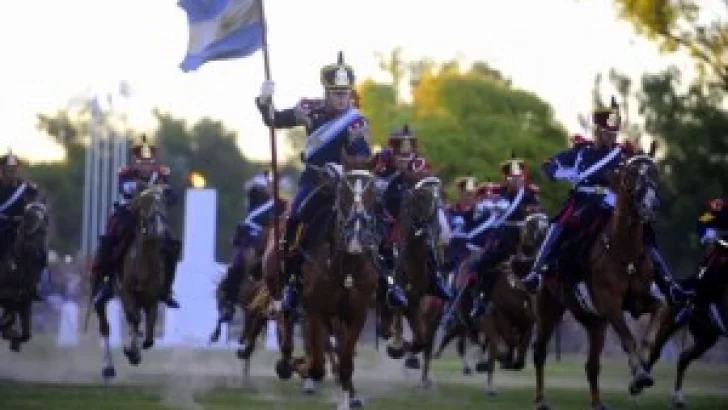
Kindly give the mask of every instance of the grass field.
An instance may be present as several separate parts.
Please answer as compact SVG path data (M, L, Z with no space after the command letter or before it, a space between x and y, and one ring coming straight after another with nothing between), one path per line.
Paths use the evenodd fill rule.
M0 410L26 410L117 409L122 410L189 409L221 410L234 409L310 409L333 408L338 391L329 377L311 396L301 393L302 383L297 378L282 383L273 377L274 354L261 352L254 358L251 379L244 384L240 375L240 365L232 351L166 350L162 349L147 353L140 368L131 368L118 351L115 356L118 378L109 386L102 385L99 378L100 354L95 345L77 349L42 348L30 346L18 355L0 350ZM529 409L533 396L533 370L531 366L521 372L496 372L495 383L500 395L490 398L484 391L484 375L462 376L460 361L450 355L434 362L433 387L425 391L418 385L419 373L404 370L399 362L392 361L372 349L362 348L357 359L356 385L367 409L442 409L449 410L472 409ZM659 364L655 371L656 386L634 401L626 393L628 377L626 361L623 357L606 358L603 368L603 399L614 409L657 410L671 408L670 392L675 372L674 363ZM546 374L547 396L556 409L587 409L589 401L582 357L565 357L558 363L550 356ZM690 369L685 388L689 409L728 409L728 366L710 366L698 363Z

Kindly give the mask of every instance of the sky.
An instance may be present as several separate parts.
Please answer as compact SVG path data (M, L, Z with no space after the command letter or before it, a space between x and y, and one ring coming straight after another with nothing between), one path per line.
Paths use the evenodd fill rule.
M688 70L692 67L685 58L660 56L655 45L635 35L631 26L618 20L611 0L454 0L425 2L418 0L264 0L269 29L269 47L277 108L294 105L301 97L320 97L319 68L334 61L340 49L360 79L390 80L379 68L375 54L402 47L405 58L482 60L505 73L517 87L534 91L554 107L557 118L572 132L579 131L577 113L589 111L594 75L614 67L636 78L642 73L657 71L671 63ZM264 160L269 157L268 133L253 103L264 77L261 52L246 59L208 63L195 72L183 73L178 67L186 52L188 37L186 16L173 0L36 0L10 3L0 15L0 40L5 62L0 73L0 152L8 149L35 160L62 159L63 151L35 129L37 112L52 112L85 91L104 92L123 79L129 82L133 91L126 107L133 129L152 132L155 124L150 112L153 106L191 120L206 116L219 119L239 133L239 146L249 158Z

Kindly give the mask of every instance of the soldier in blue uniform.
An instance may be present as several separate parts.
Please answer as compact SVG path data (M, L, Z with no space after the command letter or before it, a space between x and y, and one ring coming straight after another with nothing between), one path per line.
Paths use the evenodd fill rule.
M703 305L719 300L721 292L728 281L728 275L722 274L728 264L728 200L718 198L712 200L708 203L705 211L699 218L697 224L697 232L701 242L706 248L706 253L699 265L698 275L686 282L690 286L685 290L695 294L687 302L685 307L677 314L676 321L678 326L682 325L692 314L695 308L694 299L700 298Z
M39 193L36 185L30 181L26 181L18 176L19 159L9 150L8 153L0 157L0 258L10 251L15 241L17 231L27 205L38 199ZM41 267L47 266L47 251L43 255L39 255ZM36 301L42 301L36 285L31 296Z
M423 158L418 155L418 140L406 124L402 129L393 130L388 137L388 148L381 153L377 172L377 187L381 195L381 208L379 214L385 224L387 240L384 241L381 251L387 270L391 272L395 269L394 242L391 237L395 222L399 217L403 195L407 188L407 184L403 177L411 168L415 164L422 163ZM390 304L396 307L404 306L407 302L403 291L394 283L390 273L386 279L387 286L387 299ZM449 293L440 272L437 268L433 273L431 294L441 298L449 299Z
M118 169L118 187L119 199L114 205L114 209L106 224L105 234L100 237L100 245L97 251L92 269L93 281L93 302L99 308L113 297L112 280L122 261L128 245L132 242L136 220L130 206L131 201L138 190L151 185L165 185L165 202L168 207L174 205L177 199L175 194L168 185L170 172L169 167L157 163L157 148L146 141L146 136L142 136L140 143L132 147L133 165ZM164 291L161 301L171 308L179 308L179 304L171 294L181 249L181 242L169 233L162 247L165 269Z
M477 275L479 294L471 313L471 317L478 317L485 313L493 284L498 276L492 272L494 268L516 252L520 235L519 223L523 221L527 215L542 208L536 190L528 183L527 174L527 168L524 161L513 157L501 164L501 170L504 176L505 182L500 189L499 196L494 202L491 212L494 219L489 226L492 230L484 246L484 250L481 256L473 265L473 269Z
M236 302L245 270L245 255L250 249L254 251L261 248L262 242L265 238L266 230L273 221L274 200L270 188L270 179L268 171L255 175L247 184L247 196L248 216L243 220L238 222L232 243L235 248L235 252L222 284L223 298L223 308L221 320L228 321L232 318L234 311L234 306ZM279 199L276 214L280 216L284 212L285 205Z
M592 120L595 127L595 142L577 138L573 147L557 154L545 162L542 167L544 174L552 180L565 180L574 185L566 204L553 220L534 263L531 273L522 282L528 290L535 292L541 284L542 274L549 274L552 270L545 268L556 255L564 227L568 225L570 234L573 225L576 231L584 229L574 221L574 215L579 215L579 220L606 222L615 204L616 196L609 188L609 175L618 168L621 162L635 153L634 147L628 143L620 145L615 142L621 125L620 111L616 101L613 97L610 106L596 109L593 113ZM688 294L673 280L666 263L658 251L654 232L651 226L647 225L645 231L645 245L654 264L657 284L673 303L684 301Z
M325 66L321 70L321 82L325 91L324 99L303 99L295 107L279 111L272 110L273 83L269 81L263 83L260 96L255 99L266 125L278 128L290 128L304 125L307 135L306 147L301 156L306 166L300 177L297 191L294 197L282 244L282 252L287 280L283 292L282 309L287 311L297 306L300 269L304 257L298 249L291 249L300 223L306 223L316 210L330 205L330 198L318 189L321 172L325 172L325 164L330 163L340 164L342 149L352 156L370 156L368 120L352 105L354 98L352 91L355 81L355 76L352 67L344 62L343 55L340 51L337 63ZM270 111L274 113L270 119Z

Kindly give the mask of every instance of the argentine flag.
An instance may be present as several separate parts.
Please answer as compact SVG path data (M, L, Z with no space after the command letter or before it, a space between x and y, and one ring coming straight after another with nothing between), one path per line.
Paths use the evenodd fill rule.
M261 0L180 0L178 4L187 14L189 25L189 42L187 54L179 67L185 72L195 70L208 61L247 57L262 47L263 26L261 8Z

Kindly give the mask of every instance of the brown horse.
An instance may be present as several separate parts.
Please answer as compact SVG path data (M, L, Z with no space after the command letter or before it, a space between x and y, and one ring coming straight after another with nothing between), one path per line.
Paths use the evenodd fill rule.
M240 307L243 313L243 327L239 339L239 347L236 353L237 357L243 361L243 377L248 379L250 371L250 359L256 347L256 342L262 331L267 320L268 316L256 300L262 295L265 286L262 280L257 280L250 276L244 276L239 291L236 304ZM216 343L220 338L223 321L218 319L216 326L210 337L210 343ZM216 291L216 298L219 310L223 309L224 286L222 282L218 284Z
M715 296L711 298L714 302L709 302L698 306L687 324L689 331L693 338L693 344L680 354L677 366L677 372L672 397L673 405L678 408L685 408L685 398L682 389L685 373L691 362L699 358L709 349L714 346L721 336L728 336L728 286L723 285L712 290ZM675 322L675 317L680 306L673 306L667 315L663 316L655 342L650 351L646 368L650 370L659 358L663 347L672 336L680 329ZM715 246L707 257L708 261L716 263L718 274L725 274L728 258L728 241L718 240ZM702 268L698 275L704 274Z
M350 157L342 152L342 169L331 168L331 181L336 186L334 210L318 228L323 235L320 239L308 246L309 252L304 252L304 262L302 266L302 305L305 311L305 335L307 346L306 358L296 362L298 373L305 379L321 380L325 373L325 353L328 336L333 334L336 342L335 350L338 361L338 381L344 392L339 404L340 410L361 405L352 381L355 348L367 317L369 304L377 287L377 274L373 262L377 251L374 220L374 208L376 200L373 175L370 171L374 165L368 158Z
M536 320L530 295L521 288L519 280L529 272L548 228L548 216L542 213L532 213L526 217L522 223L518 222L521 232L517 251L509 260L495 268L497 277L493 290L490 308L479 322L488 344L488 357L483 370L487 373L486 392L490 395L496 394L493 384L495 361L499 360L504 370L522 370L525 366L526 356L531 339L534 324ZM501 345L505 346L505 350L500 349Z
M262 261L268 239L272 234L272 226L266 230L262 239L257 247L250 247L243 249L243 263L229 266L227 275L238 275L242 278L237 292L235 305L241 308L243 315L243 329L240 335L237 357L244 362L243 375L246 379L249 375L250 365L250 358L255 348L256 340L261 333L268 317L267 309L269 300L269 292L264 292L265 284L261 277L261 272L254 272L257 268L262 266ZM222 324L232 319L232 315L228 315L224 301L224 292L225 282L221 280L216 289L216 298L219 315L215 328L210 337L210 343L216 343L219 339L221 332ZM242 271L232 272L233 268Z
M40 202L30 202L25 208L19 224L12 248L7 251L0 261L0 306L4 310L0 329L3 339L10 339L10 350L18 352L22 343L30 341L32 327L31 323L32 297L37 282L40 275L47 252L47 233L48 219L46 206ZM19 319L20 331L15 330L16 319Z
M155 328L158 311L158 302L163 291L164 271L164 259L162 255L162 245L169 232L166 224L167 216L164 201L164 190L162 186L153 185L140 191L132 201L131 206L136 222L134 237L123 258L122 271L117 284L121 301L128 327L129 337L123 349L130 364L136 366L141 362L141 352L139 347L140 325L144 314L145 330L141 348L148 349L154 345ZM107 349L108 364L110 364L110 353ZM105 316L99 316L100 321L106 320Z
M441 318L444 313L444 306L441 300L427 295L432 287L431 280L433 271L442 265L443 249L440 244L441 230L438 212L441 205L442 187L441 180L427 172L420 172L405 174L405 180L411 188L405 191L397 226L399 236L397 244L396 277L407 297L408 305L400 312L395 313L393 338L386 348L390 357L397 359L408 353L405 363L406 367L416 369L420 367L416 354L422 352L424 361L421 380L425 388L430 387L429 368L434 346L434 341ZM406 318L412 333L412 341L405 341L403 335L403 316Z
M636 155L622 163L612 175L611 187L616 194L616 204L608 222L584 255L587 267L583 283L578 279L582 273L577 264L558 264L559 278L557 283L548 283L540 291L537 300L537 334L534 346L534 363L536 371L536 406L542 409L549 408L544 396L544 368L548 342L566 307L584 327L588 335L589 343L588 357L585 368L590 390L592 409L603 409L598 382L600 367L600 358L604 345L607 325L611 325L620 339L624 350L627 354L633 378L630 384L630 391L640 390L653 385L653 380L643 365L635 338L626 323L623 311L627 311L636 318L645 313L652 313L646 343L651 345L650 340L654 340L659 316L666 309L650 294L650 287L653 281L653 266L644 248L643 237L644 224L652 221L656 213L657 169L652 157L653 149L650 156Z

